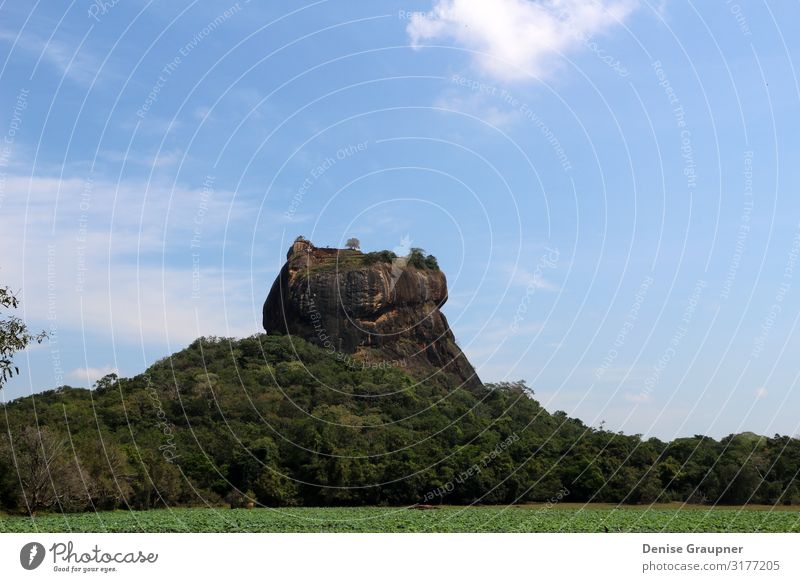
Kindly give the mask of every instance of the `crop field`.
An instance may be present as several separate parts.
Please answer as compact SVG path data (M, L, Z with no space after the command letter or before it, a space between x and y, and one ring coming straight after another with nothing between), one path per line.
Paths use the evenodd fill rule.
M558 506L534 505L503 507L445 507L433 510L420 510L404 508L329 508L241 509L214 508L137 511L122 511L28 517L0 516L0 532L325 532L644 532L800 532L800 508L745 507L691 507L669 506L637 507L591 506L560 504Z

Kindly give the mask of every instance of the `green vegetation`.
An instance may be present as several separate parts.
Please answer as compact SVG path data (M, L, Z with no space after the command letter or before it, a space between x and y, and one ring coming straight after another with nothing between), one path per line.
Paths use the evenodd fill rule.
M13 363L13 356L26 348L32 343L40 343L48 336L44 331L37 334L31 334L26 325L21 319L13 315L0 316L0 387L14 375L19 374L19 369ZM19 300L9 287L0 287L0 309L6 310L17 309L19 305Z
M34 519L21 517L0 519L0 532L322 532L628 532L800 532L800 512L792 511L724 509L664 507L642 508L553 507L539 506L485 507L447 507L434 511L419 511L403 508L303 508L242 510L218 509L194 509L156 510L148 512L106 512L79 514L51 515Z
M425 250L414 246L410 251L408 258L408 264L418 269L424 269L439 270L438 260L432 255L425 255Z
M421 270L440 270L436 257L430 254L426 255L424 249L418 248L411 248L408 257L400 257L394 252L387 250L364 253L359 250L359 243L357 239L348 239L347 244L347 249L340 250L325 257L318 257L315 265L304 270L310 274L331 269L341 270L356 269L381 263L390 264L399 259L404 261L403 266L409 266ZM299 237L298 240L306 240Z
M383 251L365 253L363 256L363 263L366 265L372 265L378 263L391 263L399 257L392 251L385 250Z
M667 442L590 427L560 411L551 414L542 408L524 382L500 383L469 391L459 388L446 374L418 384L402 368L363 367L294 337L259 335L243 339L203 338L132 379L107 376L91 390L66 387L7 403L1 413L7 422L0 437L0 509L8 512L87 511L253 503L257 506L396 506L414 504L508 504L552 501L640 504L671 502L780 505L799 502L800 440L782 436L732 435L719 441L701 435ZM406 519L441 519L424 512L406 512Z

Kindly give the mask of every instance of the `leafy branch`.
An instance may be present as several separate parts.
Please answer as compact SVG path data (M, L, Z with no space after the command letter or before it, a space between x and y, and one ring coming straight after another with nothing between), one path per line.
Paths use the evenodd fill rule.
M9 315L0 319L0 387L15 375L19 375L19 367L13 364L13 358L16 353L25 350L32 342L41 343L48 337L47 332L43 331L36 334L32 334L22 319L13 315ZM9 309L17 309L20 301L8 287L0 287L0 308Z

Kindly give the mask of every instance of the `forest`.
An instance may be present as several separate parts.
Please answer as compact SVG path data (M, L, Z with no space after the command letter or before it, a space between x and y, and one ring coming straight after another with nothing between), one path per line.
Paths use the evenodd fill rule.
M524 381L492 384L466 391L445 374L418 382L399 367L363 367L295 337L260 334L243 339L204 337L132 378L104 377L90 389L65 386L3 404L3 433L0 437L0 510L10 513L71 512L124 508L145 509L181 506L398 506L414 504L511 504L554 500L640 504L674 501L702 504L791 504L800 502L800 441L794 438L741 433L717 440L700 434L668 442L591 427L561 411L547 412Z

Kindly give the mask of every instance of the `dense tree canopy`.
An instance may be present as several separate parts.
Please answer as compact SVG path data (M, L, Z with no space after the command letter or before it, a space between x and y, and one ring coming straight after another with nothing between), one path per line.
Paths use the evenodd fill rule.
M8 424L0 441L0 505L10 511L67 510L124 507L140 508L246 502L267 505L333 505L439 503L511 503L552 500L645 503L676 500L709 503L787 503L800 501L797 474L800 463L800 441L785 436L764 437L748 433L733 435L719 441L701 435L665 442L589 427L562 412L549 413L542 408L525 382L502 383L467 392L443 377L418 383L399 368L363 367L296 338L259 335L239 340L203 338L132 379L105 377L90 390L65 387L7 403L3 412Z

